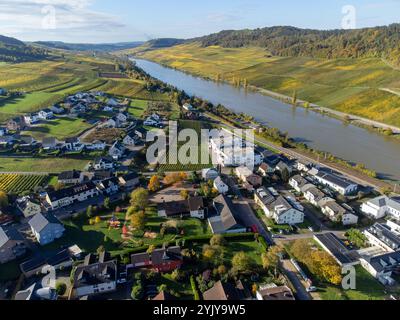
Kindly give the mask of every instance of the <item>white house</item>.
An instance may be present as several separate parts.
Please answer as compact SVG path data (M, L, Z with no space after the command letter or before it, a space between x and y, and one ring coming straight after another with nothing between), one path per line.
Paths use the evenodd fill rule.
M340 222L344 225L354 225L358 223L358 216L355 215L349 212L335 201L333 200L327 202L323 205L321 207L322 212L327 216L328 216L330 220L336 222Z
M116 117L117 117L118 120L122 123L126 123L129 119L129 114L126 112L122 112L118 113Z
M115 109L111 106L108 105L104 107L103 110L105 112L113 112L114 110Z
M115 164L113 159L109 157L100 157L102 158L97 158L94 163L94 169L97 170L109 170L114 168Z
M205 217L205 209L204 202L202 197L192 197L186 200L159 203L158 208L158 216L168 218L179 216L184 216L188 215L193 218L204 219Z
M345 195L354 194L358 189L358 184L347 179L341 176L331 173L324 173L326 172L319 171L314 177L316 178L318 182L324 185L341 194L341 195Z
M44 214L39 213L32 218L29 222L30 227L32 232L40 245L45 245L50 243L62 237L65 230L64 226L62 224L54 215L50 214L42 215Z
M195 110L195 109L191 104L187 103L185 103L182 107L183 109L190 112L191 111Z
M228 193L229 189L229 186L225 183L224 182L221 177L217 177L214 181L213 186L220 194L224 194Z
M392 199L386 196L381 196L370 200L365 203L363 203L361 207L361 211L366 215L374 219L381 219L387 215L391 216L397 220L400 220L400 200Z
M312 204L317 207L319 207L319 202L325 198L328 198L324 193L314 186L310 185L304 192L304 197Z
M48 120L53 118L54 116L54 114L52 110L47 108L42 110L38 113L39 118L43 119L44 120Z
M85 144L85 148L88 150L97 151L104 151L106 148L106 143L104 141L96 140L91 143Z
M35 124L39 121L39 117L37 113L30 113L32 114L28 114L24 115L24 120L27 125L30 125Z
M253 171L248 168L249 167L242 166L237 168L236 168L235 172L236 176L241 180L239 181L246 182L247 180L247 178L253 174Z
M211 180L215 180L219 175L219 173L217 169L213 168L202 169L202 176L203 180L207 180L205 181Z
M115 99L114 98L110 98L107 102L108 105L114 107L115 107L119 106L119 102Z
M54 106L50 107L50 110L55 114L61 114L65 112L65 109L62 107L58 105L52 105Z
M93 182L88 182L83 184L82 184L52 192L46 195L46 200L53 210L68 206L76 202L82 202L95 197L100 194L99 190Z
M283 197L279 196L274 202L269 205L269 212L273 212L273 217L276 223L280 225L285 224L293 225L300 224L304 222L304 213L301 211L295 208Z
M301 188L308 184L308 181L301 176L300 175L296 175L291 178L290 178L289 182L290 186L298 192L301 192Z
M110 149L108 153L113 159L117 160L122 157L125 151L125 146L124 148L123 144L118 141L116 141L112 146Z
M135 146L138 139L138 136L132 133L128 134L127 134L123 140L123 144L127 146Z
M81 143L79 138L67 138L65 142L64 147L69 151L73 151L78 152L83 150L84 149L84 145Z
M272 204L275 200L275 198L270 191L263 187L258 189L257 189L254 196L255 203L262 209L268 218L272 218L274 213L270 211L270 204Z
M84 176L82 172L81 171L73 170L72 171L68 171L62 172L58 175L58 182L64 184L79 184L83 182L84 178Z
M23 197L16 200L17 207L24 216L26 218L28 218L36 215L42 212L41 205L35 202L34 203L28 195L27 197Z
M387 252L394 252L400 250L400 236L391 230L388 226L378 223L376 223L371 227L367 229L363 232L372 246L376 246L381 248Z
M98 187L102 192L103 194L108 195L112 195L118 192L119 190L119 179L116 177L112 177L112 178L101 181L98 185Z
M396 283L392 278L392 273L400 267L400 252L398 251L396 252L392 252L377 256L372 256L362 257L360 260L362 267L369 272L372 276L378 280L384 285L390 285Z

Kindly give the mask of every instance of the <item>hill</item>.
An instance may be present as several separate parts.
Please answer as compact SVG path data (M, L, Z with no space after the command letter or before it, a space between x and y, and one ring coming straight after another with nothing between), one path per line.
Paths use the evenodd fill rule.
M47 55L47 51L41 48L37 48L27 45L21 41L17 40L17 39L4 36L0 36L0 62L24 62L38 60L45 58Z
M140 46L145 42L128 42L116 43L94 44L87 44L67 43L59 41L37 41L39 42L34 42L34 44L45 47L55 49L59 49L71 51L96 51L109 52L127 49L136 47Z
M135 47L128 48L117 53L122 54L136 54L140 53L159 49L168 48L179 45L185 43L186 40L173 38L161 38L157 39L154 39L146 42L139 46Z

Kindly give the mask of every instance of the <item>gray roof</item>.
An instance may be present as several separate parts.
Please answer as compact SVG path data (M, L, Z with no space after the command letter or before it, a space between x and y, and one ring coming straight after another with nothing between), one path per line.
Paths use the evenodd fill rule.
M389 253L380 256L370 257L366 259L365 259L378 273L384 271L392 271L392 270L400 265L400 251Z
M222 224L225 230L229 230L237 226L238 226L242 225L238 222L237 216L236 218L234 214L235 210L234 205L231 199L224 195L221 195L214 199L214 204L219 213L220 213L221 219Z
M333 201L330 201L324 205L329 208L337 215L342 215L346 214L347 210L337 203L338 202Z
M276 200L269 205L269 209L272 211L274 211L277 215L281 215L285 213L287 211L293 208L293 207L284 197L280 196L276 199ZM275 209L278 207L279 207L286 210L283 210L278 212L277 213Z
M393 249L396 250L400 249L400 237L396 234L391 231L388 227L379 223L377 223L370 227L367 231L372 234L377 238Z
M0 229L0 248L6 244L9 240L9 238L1 226Z
M38 233L42 231L47 225L52 224L60 224L59 220L53 215L52 214L48 214L44 215L40 213L36 215L29 221L29 225Z
M5 245L8 241L23 241L23 238L19 232L14 228L13 227L3 228L0 225L0 248Z
M354 182L347 179L343 177L339 177L339 176L332 173L326 173L321 171L317 173L316 177L318 177L322 179L338 186L342 188L347 188L352 185L356 185L358 184Z

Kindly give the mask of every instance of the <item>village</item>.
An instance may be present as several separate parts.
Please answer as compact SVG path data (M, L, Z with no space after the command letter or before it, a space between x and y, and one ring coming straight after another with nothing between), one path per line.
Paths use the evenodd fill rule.
M0 259L2 274L12 273L2 280L0 295L5 298L19 300L147 299L158 300L190 299L199 300L319 300L334 294L352 298L340 288L343 267L354 266L364 282L354 296L374 293L378 299L397 299L399 291L400 243L400 201L398 197L383 195L369 186L360 185L347 176L316 163L302 161L259 145L247 146L237 137L221 145L211 137L206 147L218 163L195 167L191 172L178 165L179 171L161 167L148 167L143 158L148 145L146 138L148 131L166 128L170 115L162 112L164 106L152 105L148 113L136 118L128 112L131 101L94 91L77 93L48 108L8 120L0 129L1 154L45 157L55 159L81 157L87 164L84 169L60 170L54 184L43 185L23 194L3 194L1 200ZM199 111L187 101L180 106L178 124L196 128L207 123L220 130L227 130L222 124ZM48 136L46 129L54 123L66 122L65 127L74 126L76 121L91 124L73 137ZM247 167L250 153L255 162L252 168ZM243 153L235 153L238 144L247 150Z

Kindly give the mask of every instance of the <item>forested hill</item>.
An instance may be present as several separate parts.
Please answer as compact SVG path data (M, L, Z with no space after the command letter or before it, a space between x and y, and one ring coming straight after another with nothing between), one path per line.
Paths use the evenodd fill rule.
M303 56L321 58L344 58L377 57L384 58L397 65L400 65L400 24L393 24L388 26L350 30L336 30L324 31L282 26L251 30L241 30L237 31L231 30L224 31L204 37L193 39L193 41L200 41L203 47L218 45L223 47L234 48L253 46L266 48L272 55L283 56Z
M21 62L37 60L45 58L47 55L47 51L43 49L30 46L16 39L0 35L0 62Z
M138 47L145 42L125 42L119 43L89 44L67 43L62 42L58 41L39 41L34 44L50 48L74 51L96 51L109 52L121 50Z

